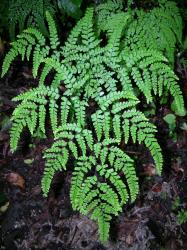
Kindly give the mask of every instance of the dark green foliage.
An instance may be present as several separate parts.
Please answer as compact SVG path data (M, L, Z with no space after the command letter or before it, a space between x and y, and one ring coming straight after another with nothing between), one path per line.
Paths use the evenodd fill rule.
M3 29L8 26L8 14L7 1L3 0L1 1L0 2L0 29L1 35L3 30Z
M25 0L9 0L9 11L8 15L9 23L9 31L11 39L12 40L16 39L15 38L16 32L17 27L19 29L19 33L22 32L25 27L34 26L32 27L37 27L40 31L42 33L47 36L48 32L44 21L45 17L45 13L48 9L52 15L55 11L55 5L49 0L31 0L33 1Z
M10 39L11 41L15 40L16 35L20 33L25 29L29 27L36 27L43 35L48 36L48 32L45 21L45 12L48 11L50 12L52 16L58 17L65 25L69 23L66 17L70 16L78 20L81 17L82 13L81 5L83 1L81 0L31 0L33 1L25 0L0 0L0 31L4 30L6 40L8 37L7 33L9 33ZM93 1L84 1L84 5L88 6L90 2L95 2Z
M129 46L126 36L130 39L129 33L130 25L133 21L131 17L131 9L123 13L121 1L109 1L108 4L101 5L97 8L95 17L93 8L88 8L84 16L72 30L63 48L60 44L54 21L48 11L46 15L50 35L49 39L35 28L29 28L20 34L5 58L3 65L3 75L7 72L12 61L20 54L23 59L33 59L33 75L39 77L39 86L13 99L20 103L14 110L12 118L13 124L11 130L11 149L15 150L23 128L28 127L32 135L38 128L45 134L45 128L46 114L49 113L51 127L54 137L54 143L43 153L46 162L42 184L42 189L45 196L48 194L54 174L59 170L73 169L70 195L73 208L97 221L99 228L100 238L103 242L108 239L111 217L120 213L130 197L132 203L136 198L139 189L134 162L125 151L128 143L144 144L152 156L158 174L161 174L163 162L161 149L155 137L156 127L145 117L144 113L139 111L137 89L144 95L147 102L153 102L155 94L161 97L168 90L172 95L178 109L184 110L183 98L174 73L169 63L170 58L163 55L163 48L152 46L148 47L143 42L139 48L135 45ZM46 86L46 77L52 71L54 76L49 86ZM106 42L102 43L102 34L106 35ZM90 113L91 102L94 106L94 110ZM121 148L121 142L125 142L125 146ZM41 65L41 75L38 69Z
M67 13L67 15L71 16L72 17L77 19L80 18L81 11L80 7L82 3L82 0L57 0L58 4L58 8L59 8L62 14Z

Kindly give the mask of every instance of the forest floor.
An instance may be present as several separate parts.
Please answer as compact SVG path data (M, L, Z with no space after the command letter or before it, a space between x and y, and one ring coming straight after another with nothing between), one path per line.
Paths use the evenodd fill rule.
M145 148L135 147L130 148L130 153L135 155L140 181L140 193L135 203L127 205L119 217L113 219L111 226L110 241L104 246L99 243L96 223L72 210L69 197L71 171L56 173L51 190L47 199L42 196L40 185L44 164L42 157L42 152L51 142L51 138L40 141L36 138L31 140L28 131L24 132L17 151L13 155L9 148L9 134L8 130L11 124L10 117L15 105L11 100L16 95L33 86L37 86L37 81L32 78L30 67L17 61L13 65L7 76L0 80L0 194L0 249L12 250L16 249L25 250L41 249L46 250L56 249L63 250L67 249L82 250L140 250L187 250L187 218L182 214L187 208L187 131L181 128L187 121L184 117L177 117L177 125L174 132L176 140L169 135L169 129L162 116L170 112L167 106L161 106L153 119L158 128L158 139L162 148L164 157L164 168L162 177L156 176L151 159ZM183 92L187 97L187 75L178 67Z

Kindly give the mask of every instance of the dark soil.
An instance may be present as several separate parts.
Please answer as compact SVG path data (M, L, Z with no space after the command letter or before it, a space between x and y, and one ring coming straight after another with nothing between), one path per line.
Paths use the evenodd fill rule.
M17 151L13 155L10 151L9 146L9 135L8 130L11 124L9 120L15 104L10 100L19 93L29 88L37 85L37 80L32 79L30 66L19 62L15 62L7 76L0 81L0 120L1 124L0 137L0 192L3 198L0 201L0 249L12 250L16 249L25 250L43 249L44 250L67 249L84 250L100 250L104 249L111 250L158 250L187 250L187 223L179 224L177 219L177 215L180 209L187 209L187 131L181 129L181 125L187 120L183 117L177 117L177 127L175 132L177 136L176 143L169 135L169 131L167 125L163 120L163 116L170 111L167 106L160 107L157 116L153 116L153 120L158 127L158 139L163 150L165 165L162 177L155 176L151 159L147 151L143 148L133 147L128 150L136 157L138 165L138 172L140 179L140 193L135 203L125 206L122 214L118 217L113 219L111 227L110 240L105 246L101 245L98 239L97 227L94 222L72 210L69 197L69 192L71 175L71 171L63 173L56 174L49 196L47 199L42 196L40 185L44 164L42 157L42 151L49 144L51 139L39 141L37 139L31 139L27 131L24 132ZM182 69L178 65L178 70L181 80L181 86L186 96L187 93L187 77ZM177 198L180 198L180 206L174 209L173 207ZM5 125L1 122L6 120Z

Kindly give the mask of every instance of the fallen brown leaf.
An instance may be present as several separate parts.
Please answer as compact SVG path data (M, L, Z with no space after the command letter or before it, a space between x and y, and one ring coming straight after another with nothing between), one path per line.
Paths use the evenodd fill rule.
M10 184L20 187L22 189L26 188L25 187L25 181L23 177L17 173L16 172L12 172L8 174L5 176L5 178Z
M158 183L154 185L151 190L153 192L158 193L162 191L162 184Z

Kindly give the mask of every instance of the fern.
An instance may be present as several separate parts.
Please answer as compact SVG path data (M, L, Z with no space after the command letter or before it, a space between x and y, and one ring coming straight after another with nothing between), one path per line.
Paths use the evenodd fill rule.
M61 124L67 124L67 121L72 121L72 119L81 127L85 127L85 109L87 104L85 101L81 101L77 98L73 97L71 102L64 96L61 100L61 107L57 106L60 100L59 90L52 87L40 86L39 87L32 89L13 98L13 101L20 102L20 103L15 109L12 115L12 127L10 132L11 136L10 146L13 151L15 151L17 147L18 142L20 138L21 133L26 126L32 135L35 133L38 128L46 135L46 129L45 131L46 123L46 113L49 113L51 128L54 134L57 128ZM61 113L61 119L58 119L58 114ZM72 111L70 114L70 109Z
M159 6L149 11L148 13L142 10L136 10L134 14L138 17L133 19L128 28L125 36L124 43L124 47L130 47L131 50L137 50L143 48L152 49L160 51L168 58L170 63L173 65L174 61L175 49L177 42L181 43L182 39L182 19L180 15L179 10L174 2L162 0L159 1Z
M141 9L130 9L131 1L128 1L128 9L126 13L131 17L121 40L121 46L133 50L137 51L143 48L160 51L168 58L172 66L174 64L174 60L176 45L178 43L182 44L182 20L179 9L175 3L171 1L163 0L158 0L158 6L149 11L145 11ZM111 28L111 16L115 21L115 17L117 19L119 15L123 13L122 2L124 1L116 1L108 0L107 3L102 4L97 7L98 19L98 25L101 31L106 30L106 25Z
M178 110L185 114L184 107L184 103L181 91L177 81L178 78L167 64L167 59L159 52L152 50L141 50L129 51L128 49L121 52L122 61L126 66L128 73L131 77L141 92L145 95L147 102L153 102L153 92L155 96L156 95L162 96L164 92L170 92L173 97L176 104Z
M130 157L117 147L118 141L112 138L105 139L101 142L94 143L94 136L92 132L88 130L78 128L77 124L66 124L65 126L59 127L56 132L55 141L51 147L52 148L46 150L44 156L47 160L43 178L42 181L42 188L45 195L48 193L53 175L57 170L66 169L66 165L68 165L68 156L72 153L76 161L72 177L72 181L70 195L73 208L84 214L88 214L92 213L91 218L98 221L100 236L101 240L104 241L108 238L109 226L109 222L112 218L111 215L117 215L121 210L123 205L127 202L129 195L130 195L132 201L134 201L138 192L138 182L135 171L133 161ZM124 180L119 176L119 172L123 172L127 182L129 190L126 187ZM86 176L94 170L98 174L88 177ZM103 226L101 226L101 220L102 221Z
M20 34L23 30L23 29L28 27L31 26L38 28L44 35L48 35L48 32L45 23L44 18L45 20L45 13L47 10L54 14L55 10L55 6L54 4L52 5L50 0L31 0L33 1L25 0L10 0L9 3L8 20L9 18L9 31L11 39L12 40L16 39L15 38L16 30L18 26Z
M46 165L42 182L42 188L45 196L48 194L52 179L56 171L64 169L65 171L69 163L69 155L73 155L76 161L72 178L71 191L71 201L74 209L78 210L84 214L88 214L92 213L91 218L98 220L100 238L103 242L108 238L109 226L109 222L111 219L111 215L116 215L120 212L123 205L128 201L129 194L133 202L138 192L138 183L132 159L121 150L118 146L123 136L128 144L128 137L126 133L131 135L134 142L138 141L140 143L144 142L146 146L150 151L155 161L157 171L160 175L162 168L162 157L161 150L154 135L156 131L155 126L150 123L141 112L137 111L134 107L137 103L137 99L129 93L113 93L100 99L99 104L102 108L92 115L94 129L98 139L94 142L94 132L87 129L82 129L76 124L67 124L59 127L55 133L55 141L51 147L45 151L44 156L46 160ZM118 175L119 171L123 173L126 178L128 189ZM93 172L96 173L91 177L86 177ZM111 190L105 194L104 189ZM100 120L98 120L98 111L100 114ZM101 220L105 225L101 226ZM118 122L113 122L115 118ZM102 178L97 178L99 174ZM112 186L109 186L109 181ZM124 123L122 127L122 120ZM115 188L113 191L113 185Z
M13 60L19 55L20 55L23 61L25 59L30 60L32 54L33 62L33 75L35 78L38 74L38 70L41 64L45 62L43 61L50 56L50 58L54 58L58 60L59 56L57 52L57 50L59 43L57 32L54 21L51 16L49 12L46 12L46 18L48 23L50 36L49 38L50 42L50 46L47 45L47 41L48 39L39 31L35 28L30 27L27 29L23 31L23 33L17 36L18 39L14 42L12 43L12 47L11 49L6 56L6 57L3 63L2 69L2 76L4 76L8 70ZM40 78L40 84L44 84L45 78L52 68L53 67L49 67L45 66Z
M107 139L109 136L109 131L111 131L111 136L115 138L119 143L123 138L125 142L128 145L130 135L134 143L138 142L139 144L144 143L151 153L153 158L154 159L158 174L161 174L162 166L163 161L160 147L154 135L156 131L156 127L152 124L147 119L142 112L136 110L135 107L137 103L137 99L132 96L128 99L128 93L124 92L115 92L117 93L112 93L100 99L100 103L99 104L102 110L97 111L96 113L92 115L92 119L95 126L98 140L100 140L102 137ZM108 120L106 123L106 114L108 116Z
M176 42L180 39L180 31L175 28L180 28L180 17L172 15L178 11L175 5L169 2L159 0L159 6L147 12L129 9L132 1L128 1L128 8L126 12L123 11L122 0L113 1L97 6L95 13L93 8L88 8L84 16L71 31L65 44L61 46L54 20L48 11L46 14L46 19L48 24L49 36L43 34L35 28L31 27L21 33L6 56L3 65L2 77L6 74L12 62L17 56L21 56L22 60L33 60L33 76L38 78L39 86L17 96L14 100L19 103L13 112L10 145L12 150L16 150L20 136L24 128L28 128L32 135L38 128L46 135L46 126L47 114L49 114L49 121L54 138L53 144L43 153L46 161L42 183L43 195L48 196L53 177L57 171L72 169L72 175L70 196L73 209L77 210L98 222L100 239L105 242L109 237L110 223L112 217L118 215L130 198L131 202L135 201L139 190L134 161L125 152L127 144L143 144L150 153L154 161L157 174L161 174L163 163L161 149L155 136L156 128L143 113L139 111L139 92L143 94L147 103L154 101L154 96L162 97L164 93L170 92L178 109L184 113L184 103L177 79L170 65L173 61L171 54L173 55ZM157 15L161 18L158 26L163 28L166 21L172 19L172 27L168 25L167 36L175 38L173 43L166 41L161 47L157 46L158 38L163 36L162 29L158 27L154 47L151 35L147 33L147 28L135 23L142 18L146 20L147 16ZM142 34L144 27L146 32L148 43L140 42ZM53 79L46 84L46 76L52 72ZM172 46L171 53L167 53L168 44ZM125 141L125 147L121 148L121 143ZM162 10L167 10L165 16ZM133 32L130 28L135 27ZM127 40L131 39L130 45Z
M17 102L21 102L14 111L12 115L12 120L13 124L10 132L11 136L10 146L13 151L16 150L19 138L24 127L28 127L31 134L33 135L36 130L38 126L41 131L45 134L46 108L47 104L49 104L50 116L51 125L54 132L57 127L57 115L56 102L59 97L58 91L52 88L46 87L40 87L36 88L21 94L14 98L13 100Z
M26 54L28 59L33 45L33 75L36 76L39 66L43 63L44 67L40 77L40 84L44 83L46 77L52 69L56 71L52 86L57 88L63 80L67 89L66 95L73 95L83 90L87 97L98 98L106 92L116 91L119 84L113 76L117 74L119 79L124 90L131 88L133 93L132 79L136 83L141 92L145 95L147 102L151 102L153 99L152 89L155 95L158 94L161 96L164 90L170 91L174 98L178 109L184 113L182 95L177 83L177 78L167 64L166 58L160 53L155 50L151 50L145 51L145 49L133 50L125 48L121 50L121 37L129 16L122 13L114 15L108 21L108 25L104 28L107 30L109 38L108 44L104 48L100 47L100 41L94 31L93 22L93 10L89 8L84 16L78 23L71 33L63 49L58 50L59 41L54 22L48 12L47 16L50 32L50 47L46 46L46 40L41 33L34 29L26 30L13 45L4 62L2 76L6 73L13 59L21 53L23 60ZM123 26L119 24L123 22ZM37 40L33 39L33 35Z
M99 29L101 30L105 29L106 21L108 19L114 14L116 14L122 12L123 6L123 2L120 0L109 0L105 3L101 4L97 6L96 11L98 15L97 16L97 20Z
M153 34L159 37L161 36L164 41L165 34L164 29L168 22L168 19L172 19L172 23L171 28L169 25L171 35L169 40L172 42L174 41L173 45L169 44L163 44L155 38L151 37L152 28L145 26L150 24L147 20L143 25L141 21L137 20L137 26L134 27L130 20L130 14L120 11L116 15L115 10L108 17L107 22L103 20L103 24L101 24L102 31L107 33L108 41L104 55L105 64L110 67L110 71L114 71L120 81L121 87L125 90L131 89L134 93L134 88L133 84L135 84L144 95L148 103L153 101L154 95L162 96L164 92L170 92L173 97L178 110L181 114L185 114L183 97L177 82L178 79L169 65L169 63L173 63L174 58L168 56L168 59L162 54L166 52L166 49L171 50L169 53L174 57L174 51L171 49L175 47L176 42L181 40L181 32L182 28L181 19L179 15L177 7L171 2L166 2L162 1L163 3L158 7L152 10L159 13L167 10L165 16L162 12L161 17L166 17L166 21L160 21L158 26L157 18L154 19L154 25L159 28L160 24L163 30L153 30ZM98 20L103 14L103 9L98 7ZM145 13L141 10L144 16L149 19L149 12ZM128 32L132 32L132 38L129 37ZM147 38L143 38L145 32L147 32ZM143 30L142 36L139 32L139 29ZM157 43L161 44L162 48L159 47ZM173 13L175 13L176 17L173 17ZM109 7L112 2L109 1ZM151 46L153 42L155 46ZM173 36L178 38L174 39Z

